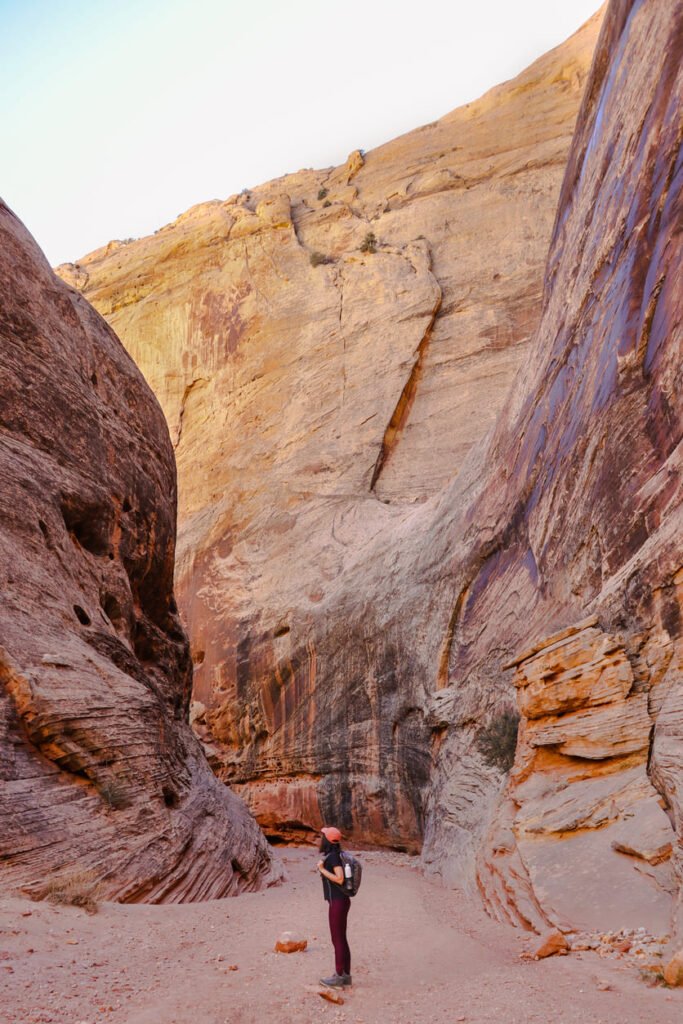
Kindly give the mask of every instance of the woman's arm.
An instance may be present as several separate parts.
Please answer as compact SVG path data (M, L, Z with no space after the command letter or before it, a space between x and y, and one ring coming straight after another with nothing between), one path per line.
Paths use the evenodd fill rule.
M344 878L343 870L341 866L335 866L334 873L327 871L324 867L324 861L320 860L317 865L320 873L331 881L339 885L343 884Z

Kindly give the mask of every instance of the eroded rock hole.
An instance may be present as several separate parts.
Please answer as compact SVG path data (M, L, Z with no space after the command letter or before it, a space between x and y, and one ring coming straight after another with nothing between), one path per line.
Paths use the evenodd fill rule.
M46 524L41 518L38 522L39 527L45 539L49 539L48 529Z
M91 620L86 611L80 605L76 604L73 606L73 610L77 618L82 625L87 626L91 626Z
M62 507L62 513L66 528L72 536L84 550L98 556L108 554L110 549L109 536L110 518L103 509L95 508L83 508L67 504Z
M124 500L122 504L122 511L125 513L129 513L132 509L131 503L128 499L124 499Z
M162 786L162 794L165 805L170 808L174 808L178 806L179 802L179 795L171 786Z
M121 624L123 617L121 606L118 600L113 594L105 593L102 597L100 603L105 614L114 626L118 628Z
M291 628L287 625L282 625L275 630L274 635L275 638L279 638L289 634Z
M133 637L133 647L138 660L142 662L148 662L155 659L156 646L153 639L145 625L138 621L135 626Z

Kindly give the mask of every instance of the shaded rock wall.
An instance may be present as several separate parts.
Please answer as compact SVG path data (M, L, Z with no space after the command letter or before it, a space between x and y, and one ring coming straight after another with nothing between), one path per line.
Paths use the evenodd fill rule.
M0 302L0 884L38 892L51 877L83 873L102 880L102 893L120 900L177 900L212 897L258 886L270 875L270 859L264 839L241 801L215 780L187 721L193 679L188 644L173 598L176 488L173 453L161 409L113 332L86 301L57 278L24 228L5 206L0 204L0 257L3 285Z
M491 447L500 469L468 516L478 533L481 564L458 622L451 663L452 675L488 674L498 666L472 637L484 609L514 593L518 624L499 621L498 641L503 649L533 642L536 652L520 656L516 681L523 718L517 762L478 877L492 906L533 922L535 913L572 919L583 926L604 927L605 921L636 919L655 928L680 896L683 837L680 808L681 670L680 578L683 562L681 356L681 222L683 73L683 7L637 3L613 3L608 11L568 165L549 258L544 310L523 400L508 404ZM577 629L571 643L546 634L568 625ZM596 617L590 628L574 626L588 611ZM529 909L530 884L538 905Z
M347 164L324 172L304 171L229 199L195 208L148 240L112 245L60 270L110 320L159 396L175 440L180 482L178 595L192 639L195 665L195 727L207 743L219 776L237 783L268 832L291 837L332 818L359 837L419 849L432 756L432 726L424 719L428 695L442 680L442 649L450 618L449 543L436 493L470 458L475 478L484 452L476 446L494 423L528 347L540 311L543 267L572 131L599 24L597 17L575 37L487 96Z

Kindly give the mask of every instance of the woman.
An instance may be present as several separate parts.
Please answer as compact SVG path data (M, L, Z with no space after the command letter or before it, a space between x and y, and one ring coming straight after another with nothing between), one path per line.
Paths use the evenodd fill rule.
M335 827L326 827L321 830L322 835L320 851L323 856L319 861L317 867L322 877L324 897L329 902L329 919L330 931L335 953L335 963L336 973L330 977L321 979L321 983L330 987L343 987L352 985L351 971L351 956L346 934L347 918L351 900L343 891L344 872L340 851L341 832Z

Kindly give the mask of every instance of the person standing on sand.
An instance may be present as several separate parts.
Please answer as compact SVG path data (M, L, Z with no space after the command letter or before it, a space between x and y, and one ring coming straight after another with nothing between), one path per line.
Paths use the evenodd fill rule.
M335 827L326 827L321 829L322 837L319 851L323 854L317 866L322 878L324 897L329 905L329 919L330 931L335 953L335 963L336 973L330 977L320 979L322 984L331 987L345 987L352 985L351 971L351 954L346 935L347 919L351 901L344 891L344 871L341 856L341 832Z

